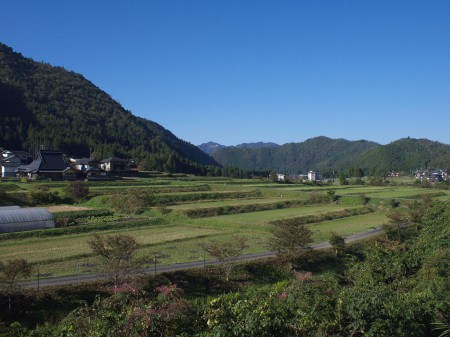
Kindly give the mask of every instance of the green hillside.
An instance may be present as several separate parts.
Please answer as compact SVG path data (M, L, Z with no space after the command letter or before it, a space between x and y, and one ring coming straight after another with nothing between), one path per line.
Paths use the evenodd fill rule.
M305 173L310 170L318 171L324 175L331 176L335 173L345 172L351 167L360 167L368 174L380 169L387 170L397 170L406 172L418 169L429 168L439 168L446 169L450 167L450 146L445 144L424 139L415 139L409 138L401 139L386 145L380 145L376 143L363 140L357 141L350 141L343 139L332 139L325 137L315 137L300 143L293 143L285 144L277 148L261 148L257 149L230 147L223 148L211 154L220 164L230 166L237 166L244 169L269 170L280 172L286 172L290 174Z
M304 173L310 170L317 170L323 173L346 169L357 159L363 154L370 150L381 146L375 143L363 140L357 141L350 141L343 139L332 139L325 137L316 137L300 143L290 143L274 148L262 148L256 149L229 147L216 151L211 156L223 165L231 166L237 166L244 169L255 170L272 170L280 172L287 172L291 174Z
M379 147L367 152L356 161L357 165L365 169L383 167L396 170L405 171L428 168L440 168L445 169L450 167L450 146L434 141L423 139L403 138L386 145Z
M0 43L0 114L2 118L0 126L0 147L16 150L28 150L34 143L38 142L51 149L60 149L73 156L89 156L91 149L96 157L104 158L114 155L133 159L138 162L143 161L148 169L172 171L197 172L204 169L203 165L218 165L213 159L191 144L179 139L161 126L148 120L134 116L106 93L87 80L82 75L43 63L38 63L15 52L9 47Z

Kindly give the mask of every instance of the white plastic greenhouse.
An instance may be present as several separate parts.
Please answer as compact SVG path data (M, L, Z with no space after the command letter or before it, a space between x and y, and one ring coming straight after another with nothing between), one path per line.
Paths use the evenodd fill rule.
M9 207L0 207L0 233L21 231L41 229L51 228L55 228L54 218L52 214L47 210L43 208L21 208L17 206L11 206Z

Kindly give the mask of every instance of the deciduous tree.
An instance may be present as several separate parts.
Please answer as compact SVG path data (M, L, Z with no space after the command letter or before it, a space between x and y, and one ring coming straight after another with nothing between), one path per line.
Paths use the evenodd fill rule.
M233 269L236 261L238 257L242 254L243 250L247 247L247 239L243 237L237 236L233 236L229 241L223 242L211 242L200 245L204 250L213 257L220 261L222 266L224 270L226 281L229 281L230 276Z
M272 235L268 241L268 247L272 250L276 251L281 259L291 262L302 255L310 249L308 245L313 242L311 235L312 235L311 231L305 226L301 224L299 225L291 223L281 223L272 229Z
M128 277L139 270L143 266L143 262L135 257L140 244L131 236L126 234L120 234L108 236L102 236L95 234L88 242L89 245L92 251L99 259L101 269L114 285L115 289Z
M344 237L341 236L336 233L337 232L332 232L330 237L329 242L333 249L334 249L335 253L336 256L341 255L345 248L345 241Z
M13 295L20 291L21 287L19 283L20 280L30 277L32 270L31 265L24 259L15 259L13 260L9 260L5 262L0 262L0 287L3 292L7 295L8 299L8 308L10 311L12 307L11 303Z

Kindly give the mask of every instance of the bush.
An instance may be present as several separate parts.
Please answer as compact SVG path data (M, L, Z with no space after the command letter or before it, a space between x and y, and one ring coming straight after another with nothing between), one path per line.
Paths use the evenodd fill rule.
M28 195L28 199L29 203L33 205L48 204L52 204L56 203L61 202L61 199L56 191L54 192L50 191L50 188L46 186L39 185L37 186L36 186L30 191Z
M125 213L131 213L138 214L143 212L149 207L153 205L155 200L153 192L146 190L138 189L140 190L133 189L132 191L131 189L123 193L117 192L110 197L110 201L114 209L120 212Z
M185 194L163 195L159 195L155 196L155 205L167 205L174 204L180 202L194 201L201 200L218 200L235 199L257 197L261 197L261 191L257 190L256 191L242 192L227 192L199 193Z
M248 213L253 212L280 209L289 208L298 205L305 204L305 201L291 201L287 201L272 203L257 204L239 205L232 205L220 207L203 208L199 208L187 210L183 212L186 216L193 218L197 218L214 216L234 214Z
M309 203L312 204L325 203L329 201L329 195L313 191L313 192L310 193L308 197Z
M300 217L270 221L269 223L275 225L301 225L326 221L342 218L358 215L362 215L371 213L374 211L370 208L366 207L359 207L361 208L346 209L339 211L329 212L322 214L312 215L308 215Z
M87 210L79 211L63 212L59 212L52 214L54 215L55 223L56 227L60 227L75 226L80 224L80 219L86 218L110 216L114 213L108 210L100 209L102 210Z
M86 183L85 183L81 181L71 181L73 182L69 182L69 184L64 187L64 191L66 195L73 199L73 200L78 201L85 198L89 195L89 189Z

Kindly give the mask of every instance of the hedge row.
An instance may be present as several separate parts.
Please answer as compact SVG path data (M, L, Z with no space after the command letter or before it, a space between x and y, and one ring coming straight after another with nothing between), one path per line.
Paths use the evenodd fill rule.
M82 225L70 227L59 228L38 230L8 233L0 234L0 241L6 241L10 240L34 237L45 237L60 236L70 234L76 234L109 230L129 228L137 228L142 227L163 225L167 222L159 217L154 219L145 219L113 221L107 222L109 223L90 225Z
M329 212L315 215L310 215L299 217L271 221L268 223L275 225L290 225L295 226L308 224L315 223L337 219L344 218L352 216L368 214L374 212L374 210L368 207L357 207L359 208L346 209L338 211Z
M90 209L90 210L68 211L57 212L53 213L54 217L57 218L63 217L67 218L76 219L90 217L95 217L108 216L113 215L113 212L109 210L103 209Z
M214 200L235 199L239 199L255 197L261 197L261 191L249 191L247 192L226 192L204 193L180 194L168 195L162 194L156 195L154 201L156 205L168 205L177 203L182 202L194 201L205 200Z
M110 181L88 181L88 186L115 186L142 185L171 185L171 181L160 181L162 180L155 181L143 180L145 181L139 180L112 180L114 181L108 180Z
M196 218L216 216L225 215L245 213L281 209L288 208L296 206L305 205L308 201L296 200L288 200L274 203L264 203L241 205L234 205L217 207L192 209L183 211L185 215L192 218Z
M1 184L0 182L0 190L6 192L22 190L18 185L11 183L6 183L2 182Z
M149 191L156 194L157 193L167 193L188 192L195 192L210 191L211 187L206 184L202 184L204 185L190 186L175 186L161 187L149 188L145 188L146 191ZM131 189L134 190L136 189Z

